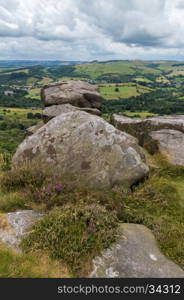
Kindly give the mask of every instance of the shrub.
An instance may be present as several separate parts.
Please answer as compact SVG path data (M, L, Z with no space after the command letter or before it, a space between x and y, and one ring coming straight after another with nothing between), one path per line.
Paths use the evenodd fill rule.
M85 271L86 263L94 256L100 253L101 250L110 246L116 239L117 221L115 214L113 212L109 212L103 207L99 205L89 205L87 206L82 203L78 203L78 205L69 205L62 208L51 211L45 218L40 221L33 227L33 231L22 241L22 246L25 251L40 249L47 250L50 254L52 258L61 259L66 263L75 276L81 274L81 270Z
M10 170L4 173L1 177L1 183L0 183L2 190L6 191L10 191L20 189L29 186L39 187L43 185L47 177L49 176L49 172L45 169L40 168L38 164L30 164L28 163L21 166L22 167L13 168Z

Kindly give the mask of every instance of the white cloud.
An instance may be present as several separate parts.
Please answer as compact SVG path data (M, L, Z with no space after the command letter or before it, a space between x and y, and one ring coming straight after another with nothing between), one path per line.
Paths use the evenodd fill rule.
M182 39L184 28L184 4L182 0L107 0L92 0L94 1L83 0L0 0L0 58L11 59L21 58L30 59L60 59L64 60L119 59L135 59L139 58L146 59L173 58L171 59L184 58L184 43Z

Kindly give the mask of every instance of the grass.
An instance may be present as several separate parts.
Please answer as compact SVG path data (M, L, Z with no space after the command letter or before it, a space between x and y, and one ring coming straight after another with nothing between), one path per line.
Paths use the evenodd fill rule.
M8 170L11 157L2 155L0 159L0 213L5 213L15 211L19 209L33 209L49 213L48 217L35 226L33 233L26 242L31 252L22 255L18 255L0 245L0 255L1 259L0 270L0 277L60 277L85 276L89 270L92 257L97 254L104 248L109 246L116 239L116 234L111 225L115 226L117 217L119 221L124 222L143 224L151 229L157 240L163 253L169 258L184 268L184 254L183 247L184 225L184 168L171 166L160 155L148 156L149 163L153 166L149 178L139 185L132 188L132 193L120 187L111 190L97 191L90 191L88 187L75 189L68 179L56 177L47 170L41 170L39 165L32 167L28 164L18 169ZM0 141L5 153L10 145L14 150L24 137L25 131L15 128L0 131ZM21 122L27 126L36 120L27 120L27 113L36 111L24 109L8 109L4 111L2 107L0 114L6 121ZM96 210L100 221L100 227L97 235L91 233L85 235L89 223L86 218L86 214L91 218ZM149 112L124 112L130 116L138 114L142 117L148 116ZM60 191L56 190L56 184L64 188ZM50 239L45 239L50 231ZM116 216L111 219L111 212ZM106 232L102 224L106 224ZM63 240L63 232L67 233ZM80 221L83 215L85 220ZM97 217L94 222L99 222ZM57 224L61 225L58 230Z
M125 203L129 213L127 216L126 221L143 224L150 228L153 232L158 242L163 253L169 258L184 268L184 255L183 246L184 224L184 196L183 192L184 186L184 168L171 166L166 163L164 159L157 155L156 154L154 161L157 164L157 168L152 173L148 181L145 182L134 190L133 194L126 198Z
M95 79L100 76L106 74L110 74L115 75L119 74L124 75L133 75L138 72L141 76L147 74L161 75L161 71L159 69L148 67L149 63L144 62L140 61L117 61L117 62L97 63L91 63L80 65L76 65L76 66L75 74L81 75L85 77L86 76Z
M131 64L128 62L121 62L115 63L117 62L113 62L104 64L95 63L91 63L83 65L77 65L76 67L75 74L81 74L85 76L89 76L90 78L94 79L97 77L107 73L117 74L118 73L123 74L127 74L131 75L134 74L134 70L132 68Z
M0 278L61 278L70 277L70 274L65 266L55 260L50 259L46 253L40 251L33 254L29 254L23 255L15 253L9 249L5 248L4 246L0 244L0 255L1 259L0 268Z
M102 84L98 87L100 87L100 92L103 97L108 100L117 99L127 98L135 96L137 96L143 93L149 92L152 90L149 88L138 85L130 83L131 84ZM118 91L116 90L117 88L118 90Z
M38 79L37 81L37 78L33 77L29 77L26 81L26 85L29 86L31 86L37 83Z
M53 79L52 79L48 77L44 77L42 80L38 81L38 84L43 85L49 84L49 83L53 82Z
M30 98L41 100L39 99L41 99L40 96L40 88L33 88L35 89L31 89L28 91L28 95L25 97Z
M21 143L25 136L26 132L26 128L36 124L40 120L38 119L29 119L27 118L27 114L31 112L31 113L35 114L36 113L41 113L41 110L22 109L16 108L0 108L0 153L5 152L9 152L13 153L18 145Z
M109 214L113 211L121 223L124 222L143 224L152 230L158 242L163 253L169 258L184 268L184 254L183 247L184 225L184 168L169 165L160 155L149 156L149 162L152 166L152 170L148 179L140 185L133 187L132 192L126 191L121 187L117 187L110 191L91 191L87 189L74 189L69 182L67 187L67 184L61 181L57 182L63 185L64 189L58 194L52 191L47 194L42 194L42 178L39 185L37 180L34 184L33 173L22 176L27 185L25 194L25 184L20 184L21 180L17 180L12 188L10 184L10 178L13 178L13 171L3 173L6 179L3 184L7 183L7 191L1 190L2 195L0 206L0 212L14 210L22 206L43 211L50 211L48 218L44 219L34 229L33 233L24 244L34 252L38 249L45 250L54 258L66 262L69 269L73 275L82 276L89 270L90 262L91 258L103 248L108 246L106 242L99 244L98 236L92 238L92 243L90 247L85 236L87 223L81 223L80 217L87 214L91 215L99 206L99 212L96 214L100 217L101 227L106 221L110 222L109 227L106 223L107 232L102 235L108 237L108 232L111 232L111 222L115 225ZM20 178L22 173L16 170L17 178ZM50 232L50 238L45 239L46 235L48 237L47 231ZM34 191L29 189L29 185L34 186ZM65 232L66 240L60 232ZM80 262L86 267L85 270L81 267ZM114 239L116 235L115 233L110 235ZM35 177L39 178L35 172ZM108 216L107 220L103 217ZM60 224L57 230L57 224ZM52 188L47 185L47 188ZM63 250L63 245L66 245ZM91 238L89 240L91 244Z
M9 75L18 73L22 73L29 74L29 69L25 69L15 70L16 69L8 71L8 70L7 68L7 72L3 72L3 75Z
M157 114L152 113L144 111L145 112L135 112L126 111L122 112L122 114L128 116L128 117L132 117L136 116L136 118L141 117L139 118L144 118L148 117L157 116Z
M95 205L84 205L84 203L77 203L77 205L70 205L64 206L60 209L53 210L45 217L34 226L32 232L22 240L22 246L24 250L30 252L38 249L47 250L52 258L58 259L64 262L72 273L74 277L84 275L86 271L86 266L90 264L89 261L91 261L93 257L100 253L103 249L107 248L116 240L117 228L118 223L114 213L106 210L103 206Z

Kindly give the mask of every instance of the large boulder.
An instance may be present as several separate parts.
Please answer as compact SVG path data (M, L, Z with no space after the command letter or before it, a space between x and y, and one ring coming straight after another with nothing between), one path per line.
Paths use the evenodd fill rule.
M122 224L120 227L120 236L117 242L110 248L104 251L101 256L97 257L93 260L93 264L92 271L89 277L96 278L111 278L115 277L124 278L184 278L184 272L181 268L171 261L164 256L160 251L157 244L155 239L152 233L149 229L142 225L132 224Z
M32 135L33 134L44 125L44 122L42 121L38 122L37 124L26 129L26 135Z
M31 229L34 224L44 216L38 212L31 210L21 210L23 211L19 211L5 214L0 214L0 241L9 247L16 251L20 251L19 245L22 239Z
M70 104L74 106L81 107L85 107L101 109L101 103L103 99L100 94L97 86L89 84L89 83L82 81L65 81L67 82L62 82L54 83L44 86L41 91L41 98L45 106L57 105L64 104Z
M101 111L97 109L93 108L83 108L75 107L69 104L65 104L61 105L53 105L49 107L46 107L43 111L43 119L45 123L46 123L53 118L60 115L61 114L70 112L75 111L85 111L94 115L98 115L99 116L101 115Z
M168 129L162 129L164 130L154 131L149 134L149 135L151 139L150 145L154 145L153 140L156 144L156 146L160 153L161 153L167 158L168 162L174 165L184 166L184 133L183 133L179 131ZM147 147L149 144L148 142Z
M116 129L101 118L81 111L75 111L59 115L51 120L34 134L26 138L19 146L13 158L13 165L18 166L27 161L38 161L40 165L50 167L57 174L64 176L64 178L69 177L71 181L74 180L91 188L109 188L117 184L123 184L129 187L145 177L149 170L144 160L145 159L144 152L138 144L135 138Z
M141 146L144 146L144 143L148 143L147 142L149 138L149 134L150 132L159 130L164 129L171 129L180 131L184 133L184 115L159 116L149 118L139 119L134 119L119 115L115 114L113 114L111 118L111 123L118 129L134 136L138 139Z

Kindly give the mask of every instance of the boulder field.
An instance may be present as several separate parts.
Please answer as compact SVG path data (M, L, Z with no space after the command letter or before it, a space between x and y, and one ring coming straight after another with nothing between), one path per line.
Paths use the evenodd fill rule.
M143 179L148 174L149 169L146 163L144 152L138 144L137 139L130 135L117 129L100 117L101 113L100 109L103 98L100 95L97 87L88 83L80 81L67 81L44 86L41 92L41 97L45 107L43 111L43 122L27 130L29 135L19 146L13 158L13 166L16 167L27 161L38 161L41 166L48 167L54 170L55 173L73 180L81 185L84 185L94 189L110 188L119 184L129 187Z

